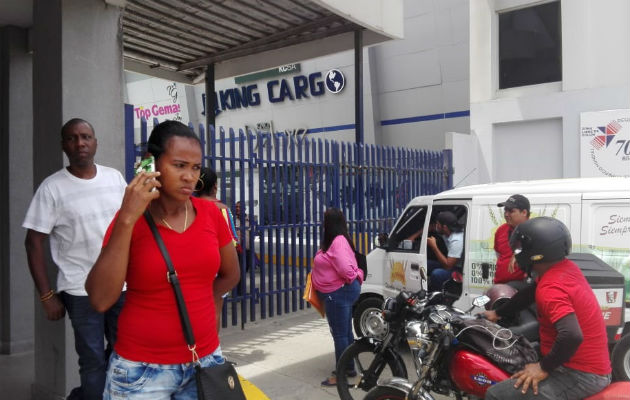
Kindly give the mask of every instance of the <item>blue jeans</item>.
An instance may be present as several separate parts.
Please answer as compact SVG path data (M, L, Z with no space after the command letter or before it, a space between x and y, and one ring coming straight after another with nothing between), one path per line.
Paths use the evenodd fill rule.
M124 302L124 292L116 302L106 313L99 313L91 307L87 296L74 296L61 291L60 295L72 324L75 340L75 349L78 355L80 382L81 380L80 398L84 400L98 400L102 399L108 360L116 338L118 316ZM72 395L77 395L75 388ZM105 338L108 342L105 348Z
M132 399L137 400L197 400L197 390L195 378L195 366L192 362L181 364L161 364L131 361L124 358L114 352L110 359L105 388L104 400ZM225 363L220 346L215 352L199 359L202 368ZM185 346L183 340L181 346Z
M452 271L442 268L440 263L435 260L428 260L427 263L428 270L427 272L429 276L428 289L429 292L442 291L443 285L451 276Z
M352 312L353 304L358 300L360 292L360 284L357 278L352 283L346 284L336 291L329 293L324 293L318 292L319 297L325 304L325 310L328 323L330 328L334 343L336 365L344 350L351 345L354 340L352 328Z

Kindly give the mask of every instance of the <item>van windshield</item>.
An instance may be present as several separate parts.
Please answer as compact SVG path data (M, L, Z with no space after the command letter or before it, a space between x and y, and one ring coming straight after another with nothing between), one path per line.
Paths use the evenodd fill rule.
M415 207L411 207L406 210L396 226L395 227L389 240L389 247L398 249L416 252L420 250L420 242L422 235L422 231L424 227L427 210L427 206L419 206Z

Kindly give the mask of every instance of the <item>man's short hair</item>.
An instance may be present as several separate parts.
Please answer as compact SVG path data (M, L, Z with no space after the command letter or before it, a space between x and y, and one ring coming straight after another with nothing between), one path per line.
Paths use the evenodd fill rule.
M456 216L453 212L449 211L443 211L438 214L436 219L439 224L446 226L452 231L453 231L459 228L459 224Z
M94 128L91 123L83 119L79 118L74 118L69 120L62 126L61 131L61 135L62 139L66 130L75 125L85 123L83 124L87 124L90 128L93 134L95 135L95 131Z

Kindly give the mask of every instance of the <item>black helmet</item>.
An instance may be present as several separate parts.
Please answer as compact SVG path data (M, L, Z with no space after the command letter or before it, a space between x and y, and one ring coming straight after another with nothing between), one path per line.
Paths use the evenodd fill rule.
M571 252L572 243L570 233L566 226L560 221L554 218L548 217L537 217L526 221L518 225L510 237L509 241L519 267L529 275L533 264L543 262L550 262L561 260Z
M500 306L506 302L517 293L517 290L511 286L506 284L494 284L491 288L487 290L485 294L491 299L485 306L486 310L496 310Z

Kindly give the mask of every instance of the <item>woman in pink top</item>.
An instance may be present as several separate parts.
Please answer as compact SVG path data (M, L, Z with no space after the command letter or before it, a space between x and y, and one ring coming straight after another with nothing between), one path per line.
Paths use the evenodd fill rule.
M354 340L352 329L352 306L358 300L360 292L360 286L363 281L363 272L358 268L354 251L354 245L349 235L346 221L342 211L336 208L330 208L325 212L322 230L321 246L314 258L311 277L313 286L324 303L327 318L333 338L335 349L336 365L342 353ZM334 375L320 383L325 386L336 386L336 379ZM348 376L357 376L353 366L352 370L346 372Z

